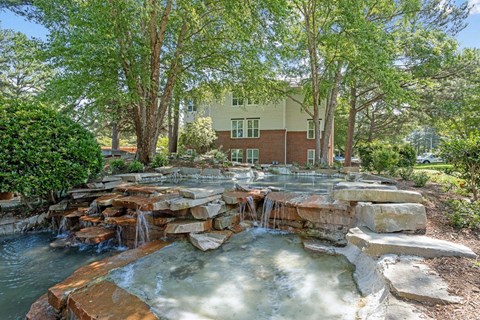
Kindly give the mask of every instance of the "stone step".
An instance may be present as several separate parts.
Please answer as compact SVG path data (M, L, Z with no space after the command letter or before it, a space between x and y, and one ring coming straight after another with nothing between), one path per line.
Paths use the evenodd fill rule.
M360 182L356 182L344 181L345 182L340 182L334 185L335 190L348 189L372 189L379 190L377 189L386 190L397 190L397 187L393 185L390 185L378 183L373 182L373 183Z
M131 196L139 195L148 197L153 196L158 196L159 194L163 194L168 193L173 189L169 187L151 186L146 186L130 184L126 184L117 187L113 190L123 193L126 193Z
M113 202L113 200L119 198L123 197L123 195L119 193L111 193L98 198L95 200L98 206L111 206Z
M440 276L429 267L423 263L420 259L404 258L397 259L388 257L381 262L384 277L389 285L391 291L395 296L406 299L434 304L440 304L459 303L462 299L459 297L448 294L448 286Z
M109 207L102 211L102 215L105 217L117 217L121 216L125 214L125 212L124 208L113 207Z
M348 201L365 202L390 203L420 203L424 200L420 193L412 191L396 190L365 189L344 189L342 190L336 190L332 191L331 196L334 200Z
M356 246L365 253L371 256L379 256L387 254L407 255L411 255L429 258L448 256L455 256L473 258L478 257L471 249L465 246L442 240L435 239L419 235L397 234L378 234L371 231L365 227L357 227L350 230L346 236L348 242Z
M183 220L179 221L168 223L164 233L171 234L192 233L208 231L212 228L212 220L198 221L200 220Z
M371 230L378 233L385 233L406 231L418 233L425 233L427 220L425 207L421 204L415 203L397 203L383 204L359 203L356 208L356 212L358 220L358 225L362 225L366 226Z
M113 200L113 207L120 207L132 209L138 209L144 211L151 211L168 210L170 209L170 205L169 201L180 197L175 193L171 194L167 194L154 196L150 197L136 196L130 196L119 198Z
M87 244L97 244L115 237L115 231L107 228L96 226L82 229L75 233L75 237L79 240Z
M95 225L99 224L103 222L103 219L101 217L95 216L83 216L79 219L81 222L90 223L94 225Z
M78 269L70 276L61 282L55 285L48 290L48 300L50 305L57 310L65 309L68 295L77 290L86 286L100 277L104 276L110 271L127 265L141 258L159 250L170 243L163 241L153 241L138 248L129 250L102 260L94 262ZM121 317L116 319L126 319Z
M218 215L226 210L224 201L220 201L216 203L209 203L205 205L195 207L191 208L191 212L194 218L197 219L201 219L203 220L212 218Z
M230 238L233 233L230 231L213 231L215 232L201 233L189 233L189 239L192 244L193 245L202 251L213 250L218 248Z
M207 188L196 188L180 189L179 191L180 195L186 198L193 199L200 199L221 194L225 191L225 188L211 188L205 187Z
M105 280L87 287L83 290L79 290L71 294L68 299L68 319L74 319L90 320L99 319L122 319L155 320L159 318L151 311L149 306L137 297L129 293L115 284Z
M85 207L81 207L79 208L67 211L64 216L69 219L82 217L83 216L87 215L90 210L90 208Z

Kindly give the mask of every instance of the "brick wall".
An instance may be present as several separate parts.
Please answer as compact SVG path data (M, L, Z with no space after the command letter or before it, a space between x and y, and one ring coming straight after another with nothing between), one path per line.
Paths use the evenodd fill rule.
M217 148L221 147L227 154L230 159L230 149L243 149L243 161L246 162L246 149L259 149L259 163L266 164L276 161L283 165L285 157L284 151L285 145L285 130L260 130L260 138L247 138L231 139L231 131L217 131L218 138L215 144ZM315 149L315 140L311 139L307 139L307 134L305 130L304 132L287 132L287 163L297 163L303 165L307 163L307 149Z

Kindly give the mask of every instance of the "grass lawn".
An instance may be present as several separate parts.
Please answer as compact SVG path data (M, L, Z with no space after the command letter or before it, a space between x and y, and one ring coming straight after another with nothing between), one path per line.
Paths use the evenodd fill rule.
M431 163L429 164L416 164L414 167L414 169L435 170L450 169L453 169L453 165L451 164L441 163L437 163L433 164Z

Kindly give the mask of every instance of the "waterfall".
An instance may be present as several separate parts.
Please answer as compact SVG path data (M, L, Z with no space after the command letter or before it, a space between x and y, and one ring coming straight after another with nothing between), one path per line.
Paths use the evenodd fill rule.
M118 225L117 224L116 233L116 238L117 244L119 248L122 248L122 234L123 230L122 226Z
M276 229L277 221L277 217L279 221L283 221L285 217L285 212L284 207L281 203L271 199L267 198L265 198L262 211L260 227L264 228L268 228L271 217L272 211L273 213L273 229Z
M137 247L140 245L150 241L149 234L149 226L148 221L147 221L145 216L145 212L142 211L138 209L137 210L136 232L135 241L135 247Z
M58 229L57 234L57 238L66 238L68 235L66 231L67 231L67 220L66 216L63 216L61 219Z
M247 216L254 222L258 221L257 220L255 203L253 197L249 196L245 198L245 201L240 201L239 203L239 207L238 211L240 214L240 220L242 223Z

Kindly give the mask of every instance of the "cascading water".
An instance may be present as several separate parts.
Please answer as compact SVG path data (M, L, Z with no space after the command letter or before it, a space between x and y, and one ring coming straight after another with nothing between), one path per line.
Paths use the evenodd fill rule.
M100 213L100 210L96 200L93 200L89 207L88 211L88 215L96 215Z
M137 247L140 245L150 241L149 232L149 224L145 216L146 212L137 209L136 233L135 240L135 247Z
M58 229L57 234L57 238L65 238L68 236L67 229L67 220L66 216L63 216L61 219ZM53 220L53 217L52 218Z
M240 213L240 221L244 221L247 217L255 223L256 223L257 219L256 212L256 208L254 200L252 196L245 197L245 201L240 201L239 204L238 212Z

